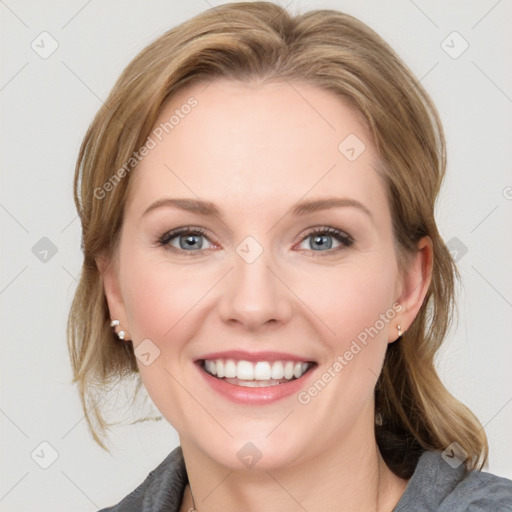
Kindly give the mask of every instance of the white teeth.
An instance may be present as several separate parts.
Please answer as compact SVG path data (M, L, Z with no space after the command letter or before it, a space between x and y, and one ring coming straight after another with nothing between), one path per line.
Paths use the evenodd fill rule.
M250 380L246 380L248 381L243 381L243 383L241 383L241 386L246 387L259 387L259 383L258 381Z
M254 380L254 366L251 362L242 360L237 362L237 373L236 378L243 380ZM217 376L219 377L218 371Z
M282 362L281 361L277 361L272 364L271 371L271 378L274 379L280 379L284 378L284 367Z
M208 373L212 374L216 374L216 365L214 361L210 360L206 360L205 363L205 369Z
M285 379L290 380L301 377L308 369L310 365L306 362L280 361L268 362L270 361L259 361L255 363L244 360L235 361L231 359L218 359L214 360L205 360L204 364L204 368L207 372L220 378L244 380L248 387L257 387L258 385L277 385L268 381L273 381ZM257 384L259 380L262 384Z
M216 371L217 375L219 378L223 378L225 376L224 367L224 362L221 360L216 360L215 365L216 363Z
M284 367L284 378L288 379L292 379L294 374L294 366L293 362L290 362L290 361L286 363Z
M254 369L254 378L257 380L269 380L271 376L271 368L270 363L266 362L257 362Z
M237 372L237 367L236 362L230 359L225 361L224 369L225 377L227 378L236 378Z
M269 387L279 385L280 383L276 381L261 381L253 380L251 381L240 381L236 384L243 387Z

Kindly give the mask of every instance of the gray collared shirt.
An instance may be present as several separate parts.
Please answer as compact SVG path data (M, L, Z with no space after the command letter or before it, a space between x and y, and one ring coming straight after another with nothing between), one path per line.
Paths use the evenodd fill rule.
M439 451L427 451L422 454L404 493L392 512L512 512L512 481L486 472L474 471L467 471L463 463L454 469L444 461ZM182 502L183 494L188 481L182 450L179 445L163 461L159 466L149 473L144 482L117 504L111 507L101 509L99 512L179 512Z

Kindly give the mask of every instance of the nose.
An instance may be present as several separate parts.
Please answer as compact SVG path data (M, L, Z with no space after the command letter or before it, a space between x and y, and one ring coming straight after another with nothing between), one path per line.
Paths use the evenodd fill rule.
M273 324L278 325L287 323L291 319L293 308L293 294L287 286L277 267L267 255L265 250L253 261L247 260L235 252L233 260L233 268L226 277L219 304L219 312L223 321L230 324L238 324L246 329L255 332Z

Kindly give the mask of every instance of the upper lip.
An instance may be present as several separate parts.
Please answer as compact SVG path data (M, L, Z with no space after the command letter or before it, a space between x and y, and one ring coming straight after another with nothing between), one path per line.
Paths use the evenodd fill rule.
M196 361L207 360L225 359L242 360L253 362L264 361L285 361L308 362L316 362L309 358L284 352L268 351L249 352L238 350L232 350L230 351L214 352L203 355L196 359Z

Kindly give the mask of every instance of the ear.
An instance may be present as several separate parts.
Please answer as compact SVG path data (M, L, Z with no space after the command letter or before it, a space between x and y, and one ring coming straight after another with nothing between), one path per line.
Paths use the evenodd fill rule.
M124 340L127 341L131 339L130 334L130 330L120 286L118 267L116 257L110 258L102 255L95 258L96 264L101 274L105 294L108 305L111 320L119 320L120 324L116 329L116 333L122 330L126 333Z
M433 262L433 251L432 240L427 235L418 242L417 248L417 252L409 257L407 267L404 272L399 281L399 291L396 300L404 307L396 318L396 326L400 325L402 333L406 332L416 317L422 305L429 288L431 282ZM398 332L391 329L389 342L392 343L398 338Z

